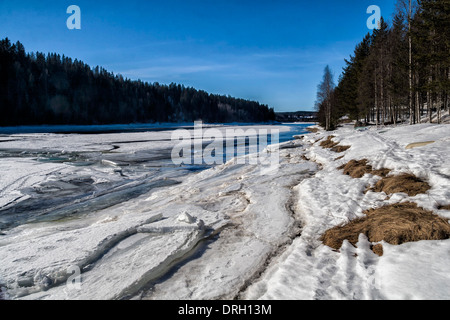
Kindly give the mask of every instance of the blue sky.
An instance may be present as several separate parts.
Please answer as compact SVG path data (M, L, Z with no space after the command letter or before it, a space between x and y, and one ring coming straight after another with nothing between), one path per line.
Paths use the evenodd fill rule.
M352 54L355 46L370 31L365 24L370 15L365 12L370 5L379 5L384 18L391 20L395 0L354 0L338 1L320 0L314 1L292 0L240 0L186 0L142 1L134 0L120 1L50 0L30 1L0 0L0 37L22 42L27 51L55 52L81 60L92 66L99 65L116 74L132 79L169 84L173 82L214 93L255 100L273 107L278 111L313 110L317 86L322 77L324 67L328 64L334 72L336 82L346 59ZM69 30L66 26L67 15L66 10L69 5L78 5L81 10L81 30Z

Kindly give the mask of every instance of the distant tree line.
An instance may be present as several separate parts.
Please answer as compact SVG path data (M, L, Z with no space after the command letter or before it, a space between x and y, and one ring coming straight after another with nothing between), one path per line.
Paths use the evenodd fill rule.
M280 112L276 113L276 121L281 122L317 122L317 112L313 111L298 111L294 112Z
M115 75L98 66L93 68L82 62L54 53L46 55L40 52L27 54L23 45L19 42L12 44L7 38L0 41L0 126L55 124L103 124L165 122L188 122L199 120L210 123L227 122L264 122L274 120L275 116L273 109L254 101L234 98L227 96L210 94L206 92L177 84L163 85L125 79L120 75Z
M440 123L444 110L449 110L450 80L450 0L397 0L396 12L390 25L382 18L378 28L369 33L356 47L338 80L337 86L334 85L331 70L327 67L318 89L316 106L318 110L321 124L328 130L334 129L339 118L346 115L351 119L378 125L408 121L411 124L427 121Z

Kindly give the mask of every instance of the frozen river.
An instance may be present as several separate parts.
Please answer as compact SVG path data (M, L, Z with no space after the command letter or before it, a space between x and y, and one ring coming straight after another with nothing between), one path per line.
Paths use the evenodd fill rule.
M131 298L212 298L236 296L273 252L285 244L296 231L295 218L285 205L289 202L291 186L314 170L314 166L298 159L295 166L285 166L286 159L281 159L280 171L274 176L261 174L259 164L241 164L231 161L221 164L200 163L176 165L172 160L172 150L177 142L172 139L173 130L182 129L191 132L195 129L187 124L177 128L139 126L82 127L64 127L36 128L4 129L0 139L0 252L2 259L0 274L0 285L8 298L49 299L83 298L104 299ZM228 129L277 130L277 139L273 142L287 143L296 135L305 134L305 124L270 126L228 126L224 125L204 126L203 130L213 129L224 133ZM185 287L185 294L178 286L191 280L179 279L175 268L189 268L192 277L199 277L195 270L212 268L209 273L212 278L201 280L197 291L190 286ZM234 156L253 158L248 139L233 141L236 148L241 144L244 148ZM70 283L72 273L81 286L74 290ZM249 263L236 264L237 259L243 259ZM210 141L204 140L202 146L203 151ZM224 282L228 284L220 288L216 284ZM268 134L268 145L272 142Z
M0 132L5 132L0 138L0 158L3 165L0 183L1 192L0 203L0 230L31 222L55 220L99 210L131 199L149 192L153 188L167 186L179 182L167 178L177 178L213 167L204 162L179 165L174 164L171 158L171 151L175 143L170 138L174 129L193 129L187 125L175 127L171 125L162 126L142 125L107 125L105 126L65 126L2 128ZM306 124L292 125L281 128L278 142L285 142L292 139L294 135L305 133ZM249 154L248 137L245 141L245 154ZM215 126L223 130L229 126ZM207 141L202 145L203 149L208 145ZM237 151L237 139L234 144ZM38 175L45 179L40 181ZM236 156L242 155L235 152Z

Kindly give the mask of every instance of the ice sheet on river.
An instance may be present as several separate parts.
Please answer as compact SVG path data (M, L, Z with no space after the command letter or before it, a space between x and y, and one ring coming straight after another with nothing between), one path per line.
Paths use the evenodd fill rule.
M301 146L280 150L284 154L276 175L263 175L259 165L238 164L234 161L194 174L183 176L172 171L149 174L147 170L136 171L135 167L123 167L123 172L114 171L115 165L100 163L88 166L70 166L64 162L37 163L49 165L50 172L41 170L40 182L30 181L28 188L50 192L67 192L76 177L92 178L88 184L106 186L96 192L104 192L104 196L118 195L130 185L139 188L139 182L154 183L148 190L108 206L98 205L98 197L90 198L90 189L79 199L68 204L76 207L71 214L48 220L36 220L4 229L0 238L0 285L7 298L38 299L63 299L174 298L219 298L236 296L261 269L270 257L278 250L289 243L298 230L297 218L285 203L293 203L291 187L316 170L316 165L301 159ZM70 152L77 152L85 147L86 141L75 147L70 146L70 137L64 137L65 143ZM116 163L122 155L113 153L114 158L105 159ZM163 181L173 181L178 184L171 186ZM161 286L162 279L170 278L165 285ZM70 285L80 280L80 287ZM97 146L85 152L98 151ZM186 267L188 272L175 272ZM61 150L52 145L52 152ZM27 204L28 198L17 202ZM76 145L80 137L74 136ZM132 148L131 142L126 148Z

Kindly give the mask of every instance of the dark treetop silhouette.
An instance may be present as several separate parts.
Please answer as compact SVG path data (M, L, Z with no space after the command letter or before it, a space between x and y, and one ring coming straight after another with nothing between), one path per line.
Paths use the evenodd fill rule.
M93 68L82 62L54 53L46 55L40 52L27 54L23 45L19 42L12 44L7 38L0 41L0 126L55 124L80 124L84 125L97 124L164 122L189 122L201 119L205 122L264 122L274 120L275 116L273 109L254 101L234 98L228 96L216 95L177 84L163 85L125 79L120 75L115 75L98 66Z

